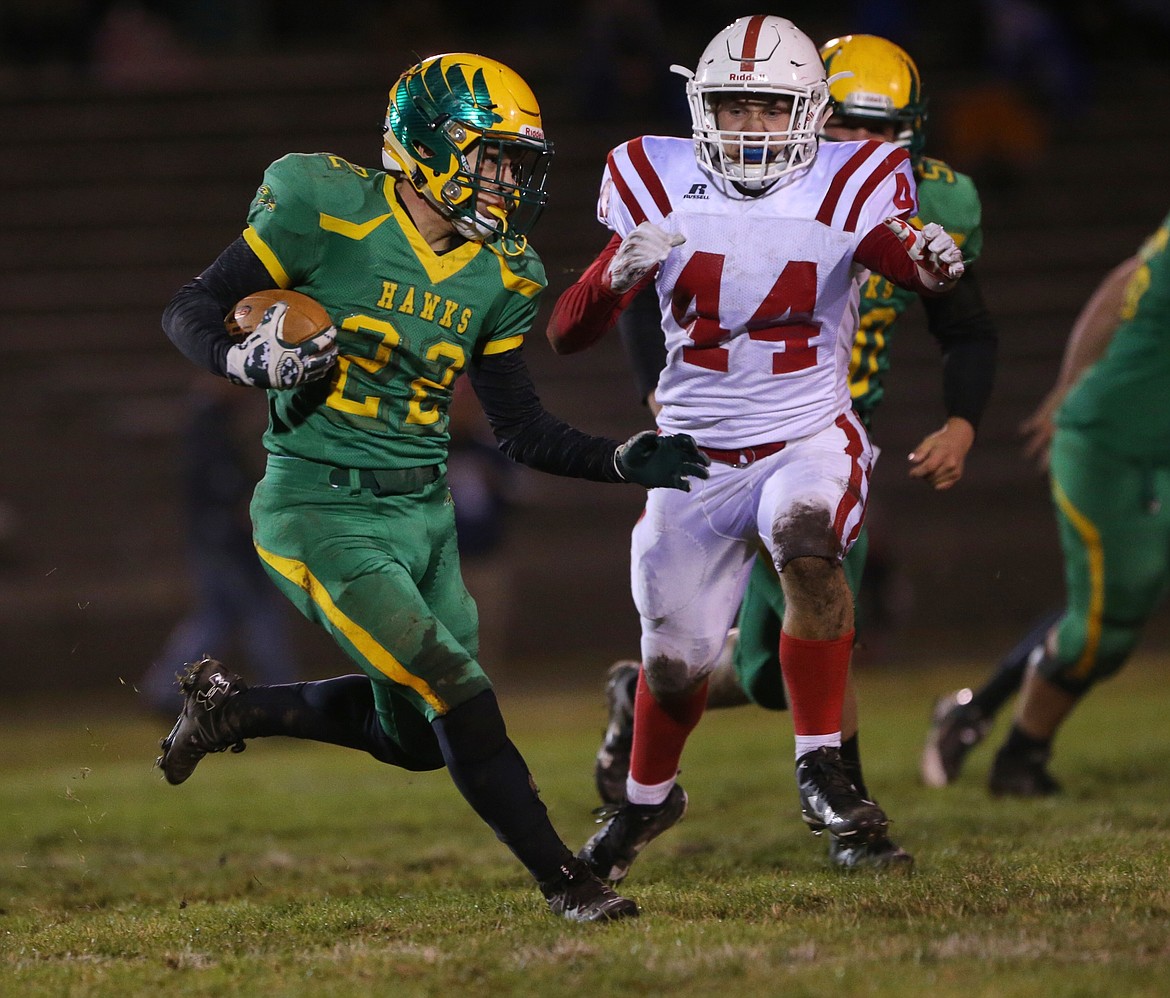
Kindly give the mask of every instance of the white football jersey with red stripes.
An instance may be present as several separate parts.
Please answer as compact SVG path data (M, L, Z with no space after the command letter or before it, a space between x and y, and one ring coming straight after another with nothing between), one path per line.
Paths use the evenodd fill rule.
M598 218L621 237L645 220L687 238L671 251L655 276L668 357L655 394L663 408L657 421L665 433L689 432L701 445L728 449L808 436L831 424L850 404L847 374L857 319L860 267L852 258L863 236L889 216L911 217L917 210L916 186L906 150L884 141L822 143L811 167L758 197L730 197L698 166L691 139L645 135L615 148L609 155L598 204Z

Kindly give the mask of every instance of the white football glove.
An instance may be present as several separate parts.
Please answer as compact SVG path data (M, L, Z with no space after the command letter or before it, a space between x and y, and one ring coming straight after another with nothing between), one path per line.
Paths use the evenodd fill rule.
M237 384L274 389L288 389L325 376L337 359L336 328L331 327L298 344L287 343L281 336L287 305L281 301L268 308L253 332L241 341L232 345L226 354L226 371L228 379Z
M686 237L679 233L669 233L649 221L639 224L623 239L606 272L606 280L613 291L624 294L647 274L666 259L672 248L685 242Z
M959 280L965 270L961 251L942 226L933 222L927 223L920 231L901 219L892 217L884 220L884 224L899 238L911 259L917 263L923 283L938 290L944 290Z

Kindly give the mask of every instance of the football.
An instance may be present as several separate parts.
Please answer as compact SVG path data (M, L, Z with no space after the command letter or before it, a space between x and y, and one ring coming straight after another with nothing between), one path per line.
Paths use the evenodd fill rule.
M242 298L225 318L225 326L233 336L244 336L252 332L260 322L269 307L282 301L288 305L278 336L288 344L298 344L327 329L333 324L329 315L321 304L309 296L295 291L275 289L257 292Z

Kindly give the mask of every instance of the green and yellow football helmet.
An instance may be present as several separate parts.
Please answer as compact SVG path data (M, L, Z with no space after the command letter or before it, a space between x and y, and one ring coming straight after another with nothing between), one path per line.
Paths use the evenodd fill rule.
M405 71L391 88L383 135L383 163L388 170L401 171L416 190L453 223L458 233L477 242L504 239L521 245L547 202L545 186L553 146L545 140L539 106L528 84L514 71L493 59L469 53L449 53L429 57Z
M913 59L898 45L875 35L857 34L834 38L823 45L819 51L829 78L830 95L834 112L844 118L867 119L895 124L897 130L895 141L915 156L921 153L925 139L926 102L922 94L919 72Z

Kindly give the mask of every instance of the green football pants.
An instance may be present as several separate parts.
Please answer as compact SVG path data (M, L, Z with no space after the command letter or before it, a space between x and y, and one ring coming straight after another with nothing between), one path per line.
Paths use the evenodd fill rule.
M1139 464L1103 450L1078 431L1062 428L1055 434L1051 450L1051 485L1064 561L1066 612L1058 626L1056 657L1042 661L1043 676L1068 692L1078 694L1120 669L1134 648L1144 626L1164 596L1170 576L1170 465Z
M391 738L417 726L403 711L405 705L430 721L492 686L478 662L478 613L462 579L456 541L453 500L443 474L403 494L384 494L394 487L393 473L377 473L387 480L371 482L367 475L272 455L251 502L255 544L264 564L280 588L306 617L320 624L371 680L380 720Z

